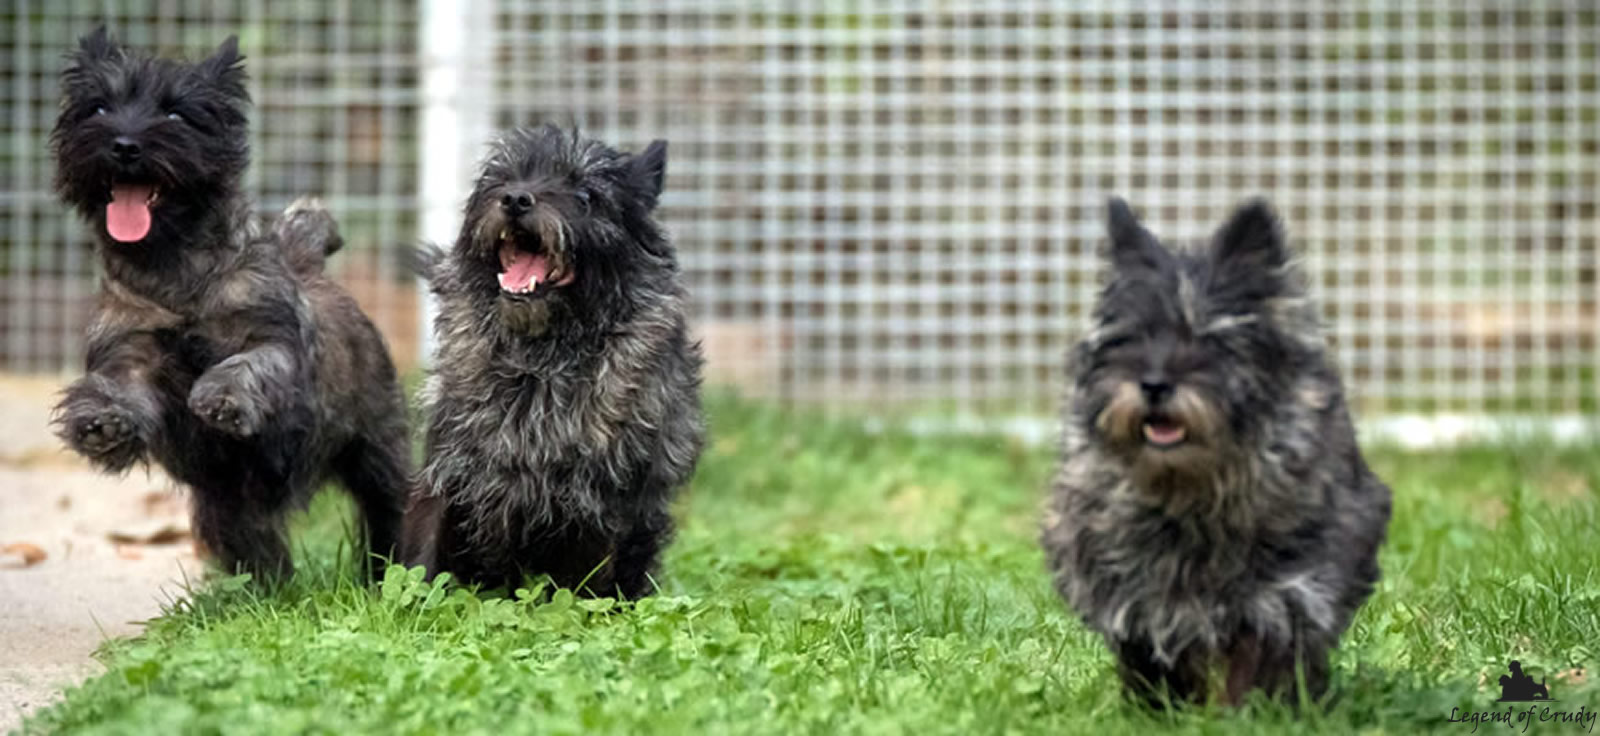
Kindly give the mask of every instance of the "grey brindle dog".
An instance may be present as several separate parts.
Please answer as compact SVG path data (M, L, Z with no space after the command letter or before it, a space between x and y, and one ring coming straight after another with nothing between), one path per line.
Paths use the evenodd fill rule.
M1217 699L1236 704L1253 688L1294 699L1302 682L1313 696L1324 691L1328 677L1328 655L1379 577L1377 558L1390 514L1390 490L1368 470L1358 449L1339 377L1275 216L1263 201L1240 208L1209 244L1193 249L1168 249L1138 223L1126 204L1116 199L1110 207L1111 279L1095 308L1093 330L1070 351L1061 461L1042 538L1059 592L1110 645L1127 688L1155 703Z
M212 57L193 64L145 56L117 46L103 28L84 38L63 77L64 101L51 141L58 162L57 191L92 227L104 273L87 340L87 374L67 388L54 417L60 435L69 446L104 471L119 473L152 460L193 491L194 527L199 540L224 568L275 581L293 571L282 522L287 511L303 505L325 477L337 478L354 495L364 515L367 541L378 554L392 554L410 470L405 405L387 349L378 333L346 292L323 274L323 260L342 244L332 217L312 201L297 202L269 227L258 222L238 183L248 160L245 76L236 40L230 37Z
M525 575L547 574L559 585L594 594L638 598L654 590L650 576L673 529L668 503L691 474L704 441L698 393L702 355L688 334L685 295L673 247L653 216L665 175L666 144L660 140L634 155L552 127L513 130L495 142L466 208L464 225L452 251L425 255L424 267L438 300L436 369L425 390L426 461L405 521L405 561L490 586L517 585Z

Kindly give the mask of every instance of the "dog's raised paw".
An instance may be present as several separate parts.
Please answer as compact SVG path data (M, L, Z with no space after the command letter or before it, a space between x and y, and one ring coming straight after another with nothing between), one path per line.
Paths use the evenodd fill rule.
M130 421L119 413L112 411L79 418L72 429L77 445L90 454L100 455L114 449L133 438L133 427Z
M236 437L251 437L259 430L256 415L247 404L224 389L197 385L189 399L189 406L196 416L212 428Z
M138 459L142 446L133 419L118 408L106 407L92 409L81 407L76 411L70 411L58 421L58 434L77 452L93 463L107 470L118 471L126 468Z

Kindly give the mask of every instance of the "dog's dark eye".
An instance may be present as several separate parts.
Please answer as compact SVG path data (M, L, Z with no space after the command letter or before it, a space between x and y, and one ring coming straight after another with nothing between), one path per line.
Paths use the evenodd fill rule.
M179 122L185 122L183 116L176 112L170 112L166 115L167 119Z
M102 106L97 106L94 111L94 114L98 116L105 116L108 112L106 108Z
M1105 351L1117 350L1128 345L1133 341L1132 337L1123 335L1108 338L1100 342L1099 349Z
M586 206L590 203L590 194L586 191L582 190L578 190L575 195L577 200L582 204Z

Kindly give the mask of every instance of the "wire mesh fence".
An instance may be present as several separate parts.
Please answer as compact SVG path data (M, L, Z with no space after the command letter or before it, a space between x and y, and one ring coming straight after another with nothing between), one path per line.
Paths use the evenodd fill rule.
M0 350L9 369L52 369L71 360L92 271L81 233L49 194L44 137L52 118L59 54L110 10L113 29L132 44L200 52L230 32L241 32L259 104L251 185L267 208L305 191L329 198L355 251L335 260L381 318L402 359L415 352L415 298L394 254L420 235L417 151L440 145L482 150L462 133L553 120L634 150L659 137L672 141L664 216L679 245L715 381L753 393L829 403L944 404L984 411L1051 412L1067 343L1084 325L1097 285L1104 199L1114 193L1129 197L1155 231L1177 240L1205 238L1233 205L1254 194L1271 197L1303 252L1350 388L1364 414L1593 415L1600 406L1600 282L1600 8L1587 0L1336 2L1311 7L1256 0L1168 0L1159 3L953 2L748 3L503 0L473 13L464 37L474 53L454 77L476 85L464 101L483 125L422 131L418 85L430 32L414 3L247 3L233 16L205 4L119 2L85 11L38 8L14 15L13 45L0 61L9 148L0 226L6 245ZM463 165L453 191L464 198L471 170Z

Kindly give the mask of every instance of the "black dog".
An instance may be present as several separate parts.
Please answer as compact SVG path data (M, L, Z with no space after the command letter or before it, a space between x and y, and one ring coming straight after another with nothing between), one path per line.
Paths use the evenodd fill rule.
M527 574L548 574L560 586L634 599L652 592L650 573L672 529L668 502L693 471L704 438L698 400L701 353L687 333L683 289L672 246L651 216L663 185L666 145L659 141L635 156L547 127L509 132L495 144L466 207L464 226L452 252L423 258L439 303L437 368L426 390L427 460L404 527L403 559L472 582L513 586Z
M1125 203L1114 201L1110 216L1112 277L1095 310L1095 327L1071 352L1062 459L1043 539L1059 590L1116 653L1125 683L1150 699L1201 700L1214 693L1235 704L1253 687L1292 698L1301 676L1315 695L1327 684L1327 655L1379 578L1377 555L1390 514L1390 490L1366 467L1356 442L1337 371L1326 350L1320 326L1273 213L1260 201L1240 209L1207 248L1170 251L1139 225Z
M102 29L85 38L63 78L65 102L52 137L59 193L94 227L104 271L100 300L88 332L87 375L69 386L55 413L59 434L74 449L106 472L123 472L137 462L154 460L192 489L196 536L225 567L273 580L293 571L282 523L285 512L305 502L325 476L337 476L356 498L365 516L368 540L375 553L388 554L395 543L410 466L404 403L384 341L349 296L321 273L323 258L342 244L331 216L313 202L295 203L270 230L257 223L238 183L247 162L247 94L236 39L229 38L213 56L193 65L138 55L118 47Z

